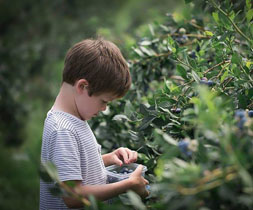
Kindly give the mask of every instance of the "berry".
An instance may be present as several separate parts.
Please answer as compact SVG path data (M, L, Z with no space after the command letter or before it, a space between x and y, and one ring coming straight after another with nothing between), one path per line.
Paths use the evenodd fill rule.
M150 185L146 185L146 190L148 191L152 190L151 189Z
M180 113L181 112L181 108L177 108L176 109L172 109L170 110L174 113Z
M215 84L212 80L208 80L208 82L207 83L209 87L215 85Z
M253 110L249 110L248 113L248 115L251 119L253 116Z
M129 171L127 167L123 167L120 171L121 174L125 174L129 173Z
M178 142L178 146L181 152L187 156L191 156L192 154L192 152L188 150L189 142L190 141L182 140Z
M200 84L207 85L208 85L208 81L202 80L200 80Z
M189 52L189 57L193 59L195 59L197 57L194 51L190 53Z
M118 179L116 177L108 176L108 180L106 180L110 183L113 183L118 181Z
M198 53L200 51L200 47L201 46L197 45L196 50Z
M176 37L175 39L179 44L183 44L187 42L188 41L188 37L185 35L180 36L182 37Z
M245 117L245 111L241 109L240 110L236 110L235 115L235 117L241 118Z
M210 87L215 85L215 82L211 81L213 80L208 80L208 82L206 77L204 77L200 80L200 84L202 84L206 85Z
M242 119L241 117L237 124L238 128L242 130L246 121L247 121L246 117L243 117Z

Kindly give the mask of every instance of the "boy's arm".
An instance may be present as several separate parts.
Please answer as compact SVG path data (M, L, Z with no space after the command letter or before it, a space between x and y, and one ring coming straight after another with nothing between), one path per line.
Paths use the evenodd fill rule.
M118 165L122 165L123 163L128 164L132 163L137 161L138 153L127 148L121 147L116 150L110 153L102 155L103 161L106 167L107 166L114 164Z
M74 192L87 198L89 196L87 195L92 195L97 199L102 201L107 200L118 195L123 193L129 190L132 190L139 194L140 196L145 197L148 195L148 191L146 190L145 186L149 182L141 176L143 166L139 166L135 171L130 177L130 178L122 181L110 184L100 185L82 185L82 181L76 181L76 185L74 189L73 188ZM74 198L70 197L63 197L63 199L66 205L70 208L81 208L83 205L80 201Z

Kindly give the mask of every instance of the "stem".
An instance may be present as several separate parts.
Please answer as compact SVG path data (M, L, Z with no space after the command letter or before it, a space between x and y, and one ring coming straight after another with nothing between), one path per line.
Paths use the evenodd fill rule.
M177 57L177 61L183 65L187 66L188 68L193 69L193 67L185 63L178 58Z
M233 26L236 31L250 43L251 46L252 42L251 44L252 40L245 35L235 23L224 10L221 9L214 1L215 0L208 0L215 8L219 10L222 14L226 16Z
M61 186L59 187L61 187L73 197L78 200L79 200L84 204L88 206L92 205L91 204L89 200L78 194L73 191L73 189L68 186L64 183L62 182L57 183Z
M225 65L224 65L217 76L215 77L218 78L221 76L221 75L223 71L229 64L229 63Z
M211 37L212 36L208 36L200 34L185 34L175 33L171 33L173 34L168 34L168 36L180 36L184 35L188 37L193 37L197 38L210 39Z
M206 70L203 74L205 75L206 74L210 71L217 67L222 65L226 63L230 63L230 60L224 60L226 61L222 61L222 62L215 65Z

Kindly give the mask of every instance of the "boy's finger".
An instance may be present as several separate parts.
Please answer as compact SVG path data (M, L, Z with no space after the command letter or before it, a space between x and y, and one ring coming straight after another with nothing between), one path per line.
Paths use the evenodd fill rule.
M143 165L140 165L135 169L134 173L138 175L141 175L142 173Z
M128 154L127 153L123 148L120 152L120 154L123 158L124 163L128 163Z
M116 159L115 162L115 164L121 166L123 164L121 160L120 159Z
M149 181L145 179L144 178L145 185L149 184Z
M136 162L137 160L137 155L138 153L134 151L131 151L130 149L129 156L129 162L131 163L132 162Z

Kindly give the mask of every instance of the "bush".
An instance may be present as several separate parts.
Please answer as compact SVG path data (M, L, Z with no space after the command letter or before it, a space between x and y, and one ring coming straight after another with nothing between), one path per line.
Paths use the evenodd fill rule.
M106 150L111 150L120 146L126 146L139 151L139 161L148 167L148 178L151 183L151 196L143 201L129 191L128 196L130 204L129 210L133 206L138 209L252 209L253 203L253 181L252 177L253 167L251 158L253 154L252 146L253 124L250 112L253 107L253 85L252 74L253 70L252 51L253 44L252 5L249 0L240 4L222 0L219 4L212 0L206 3L196 2L202 4L202 8L205 13L205 17L193 16L189 21L179 17L177 13L167 15L167 20L161 24L150 25L150 35L142 38L134 48L135 58L129 61L133 80L133 84L128 94L122 99L111 103L109 111L92 123L96 135ZM99 208L104 209L108 207L98 202ZM109 208L119 207L120 203L116 203ZM192 14L197 14L193 7Z

